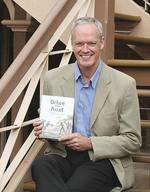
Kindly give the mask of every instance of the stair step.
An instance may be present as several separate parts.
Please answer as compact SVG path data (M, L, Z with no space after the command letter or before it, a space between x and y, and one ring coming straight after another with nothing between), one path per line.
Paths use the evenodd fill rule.
M120 41L120 42L132 45L146 45L144 46L148 45L146 46L150 45L150 38L142 37L135 36L126 34L123 34L115 33L115 40Z
M30 182L25 182L23 188L24 191L28 191L35 192L35 185L34 181L28 181Z
M112 66L113 67L120 67L118 66L125 67L150 67L150 60L133 60L119 59L111 59L107 61L108 65Z
M149 76L150 72L150 60L132 60L116 59L112 59L107 61L107 64L112 67L129 75L135 79L137 84L137 86L149 86L150 84L150 80Z
M127 33L131 33L132 29L141 21L141 17L140 16L136 16L130 15L119 13L115 13L115 32Z
M150 120L141 120L141 127L144 128L148 128L149 130L150 126Z
M150 163L150 153L146 152L148 153L140 152L133 155L133 161L135 162L146 163Z
M138 95L138 96L143 97L150 97L150 88L149 90L147 89L137 89Z
M140 16L136 16L130 15L119 13L115 13L115 21L123 21L136 22L140 22L141 21L141 17Z

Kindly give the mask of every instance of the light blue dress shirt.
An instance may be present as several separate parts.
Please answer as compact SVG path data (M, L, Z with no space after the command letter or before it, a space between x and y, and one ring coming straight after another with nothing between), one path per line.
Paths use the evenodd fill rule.
M88 84L84 84L82 80L82 75L78 66L76 62L75 65L75 102L74 115L74 119L73 132L77 132L85 136L90 137L91 135L90 125L90 121L93 103L94 98L96 89L96 85L98 80L100 76L101 70L103 65L101 61L97 68L95 73L93 75Z

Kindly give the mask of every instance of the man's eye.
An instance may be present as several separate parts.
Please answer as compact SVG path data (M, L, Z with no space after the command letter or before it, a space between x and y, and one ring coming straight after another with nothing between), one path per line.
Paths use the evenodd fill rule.
M98 42L76 42L75 45L77 47L84 47L82 46L87 45L89 47L95 47L97 43Z
M85 44L81 42L77 42L79 43L75 43L75 46L80 47L81 47Z
M91 47L95 47L96 46L96 42L88 42L87 45Z

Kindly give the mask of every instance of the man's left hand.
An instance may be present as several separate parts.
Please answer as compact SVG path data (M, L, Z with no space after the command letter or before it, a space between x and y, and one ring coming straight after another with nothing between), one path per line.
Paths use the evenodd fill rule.
M74 150L79 151L83 151L92 149L92 146L91 139L78 133L72 133L72 134L65 136L61 137L59 140L60 143Z

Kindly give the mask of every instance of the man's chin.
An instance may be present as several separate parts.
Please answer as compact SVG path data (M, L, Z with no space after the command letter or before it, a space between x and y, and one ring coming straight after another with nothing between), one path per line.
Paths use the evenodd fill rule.
M80 62L80 66L85 67L91 67L92 65L92 63L85 61L84 62Z

